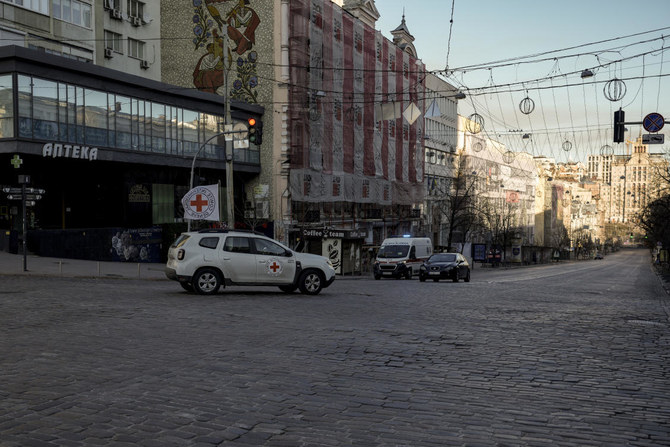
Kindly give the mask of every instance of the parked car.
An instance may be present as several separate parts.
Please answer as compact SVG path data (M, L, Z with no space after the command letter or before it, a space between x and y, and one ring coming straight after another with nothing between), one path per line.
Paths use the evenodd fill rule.
M604 257L602 253L596 253L594 257L595 260L600 260L604 259Z
M461 278L466 282L470 282L470 265L463 255L459 253L440 253L433 255L427 260L423 264L420 269L419 275L419 279L422 283L427 279L431 279L436 282L442 279L450 279L457 283Z
M195 232L182 233L170 247L165 273L168 278L179 282L184 289L206 295L216 294L221 286L237 285L254 286L278 286L282 291L292 292L299 288L303 294L316 295L324 288L330 286L335 278L335 271L329 259L318 255L295 252L276 241L258 233L217 229L208 229Z

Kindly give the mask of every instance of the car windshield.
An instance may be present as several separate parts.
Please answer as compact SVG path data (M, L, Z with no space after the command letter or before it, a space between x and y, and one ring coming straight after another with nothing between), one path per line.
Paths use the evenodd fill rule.
M434 255L429 258L429 262L455 262L457 258L457 254L437 254L435 255Z
M409 245L386 245L381 247L377 257L382 258L399 258L407 256L409 249Z

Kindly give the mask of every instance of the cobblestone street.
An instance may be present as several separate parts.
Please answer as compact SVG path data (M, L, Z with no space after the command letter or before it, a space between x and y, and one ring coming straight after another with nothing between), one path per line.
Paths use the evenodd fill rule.
M238 445L301 446L590 445L670 446L670 334L665 293L642 251L626 251L609 256L606 260L532 267L518 270L474 269L471 283L429 282L340 278L318 297L282 293L274 289L229 288L212 298L189 294L172 281L21 276L0 276L0 410L0 446L127 446Z

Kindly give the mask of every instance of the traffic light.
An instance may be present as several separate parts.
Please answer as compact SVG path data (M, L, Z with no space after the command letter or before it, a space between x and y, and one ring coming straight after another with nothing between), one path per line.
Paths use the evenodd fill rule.
M256 143L257 135L257 130L256 125L257 123L255 118L250 117L247 121L248 121L248 138L250 143L258 144Z
M262 120L258 120L256 123L256 137L255 142L257 145L261 145L262 141L263 133L263 124Z
M614 130L614 134L613 141L616 143L624 142L624 129L625 113L622 109L618 109L620 110L614 112L614 124L613 128Z

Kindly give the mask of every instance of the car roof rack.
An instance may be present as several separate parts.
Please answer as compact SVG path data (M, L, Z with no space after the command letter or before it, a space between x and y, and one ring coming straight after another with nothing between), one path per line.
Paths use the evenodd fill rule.
M266 235L260 232L254 230L244 229L232 229L212 228L199 229L197 233L227 233L231 232L240 233L248 233L257 235L266 236Z

